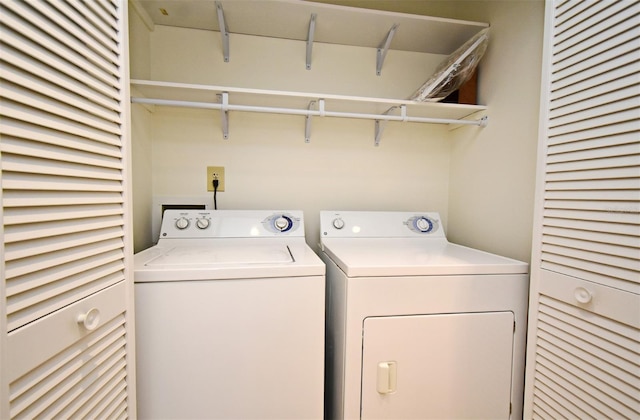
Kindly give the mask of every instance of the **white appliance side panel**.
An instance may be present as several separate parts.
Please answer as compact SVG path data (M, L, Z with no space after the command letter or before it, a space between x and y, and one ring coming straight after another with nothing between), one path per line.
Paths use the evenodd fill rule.
M286 419L323 418L324 338L324 276L315 277L144 283L136 284L136 314L138 393L138 414L140 419L235 418Z
M364 321L364 330L361 419L457 419L508 419L510 414L512 364L513 356L514 316L512 312L491 312L409 316L371 317Z
M326 254L322 253L321 256L326 265L327 274L326 279L327 283L326 292L326 327L325 338L326 342L325 367L325 412L328 419L342 419L344 414L345 370L345 356L347 333L346 329L347 303L347 279L344 274Z

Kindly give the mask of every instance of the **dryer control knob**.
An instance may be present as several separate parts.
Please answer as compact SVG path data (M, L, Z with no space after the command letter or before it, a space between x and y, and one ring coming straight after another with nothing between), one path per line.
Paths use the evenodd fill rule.
M176 219L175 225L177 229L182 230L186 229L189 225L189 220L184 217L182 217L177 220Z
M415 221L415 225L417 229L421 232L426 232L424 233L431 231L433 228L433 224L430 220L425 217L420 217Z
M335 229L340 229L344 228L345 224L343 220L340 218L335 218L332 223Z
M210 225L210 220L205 218L200 218L202 219L197 219L196 224L196 225L198 228L203 230L209 227Z

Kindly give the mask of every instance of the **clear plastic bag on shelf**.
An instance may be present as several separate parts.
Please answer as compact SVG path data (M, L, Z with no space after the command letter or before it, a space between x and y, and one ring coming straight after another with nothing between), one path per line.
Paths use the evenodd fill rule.
M437 67L435 72L409 99L414 101L435 102L442 100L455 91L471 77L479 62L487 48L489 37L489 28L485 28L474 36L455 51Z

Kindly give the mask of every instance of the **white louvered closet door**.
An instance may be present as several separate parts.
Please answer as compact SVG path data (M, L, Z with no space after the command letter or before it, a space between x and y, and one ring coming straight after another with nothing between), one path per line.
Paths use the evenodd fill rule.
M131 258L128 187L129 125L128 62L126 1L122 0L0 0L0 142L2 251L0 378L0 418L135 418L135 383L133 379L132 278L128 268Z
M541 109L538 191L533 249L525 402L525 418L568 419L640 418L640 2L633 0L608 1L570 0L547 2Z

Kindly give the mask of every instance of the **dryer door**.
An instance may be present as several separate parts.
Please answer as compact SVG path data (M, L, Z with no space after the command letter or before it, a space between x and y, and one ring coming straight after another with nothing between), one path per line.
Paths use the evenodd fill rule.
M512 312L493 312L379 317L370 317L365 320L364 328L361 419L453 419L460 418L509 419L512 369L514 317Z

